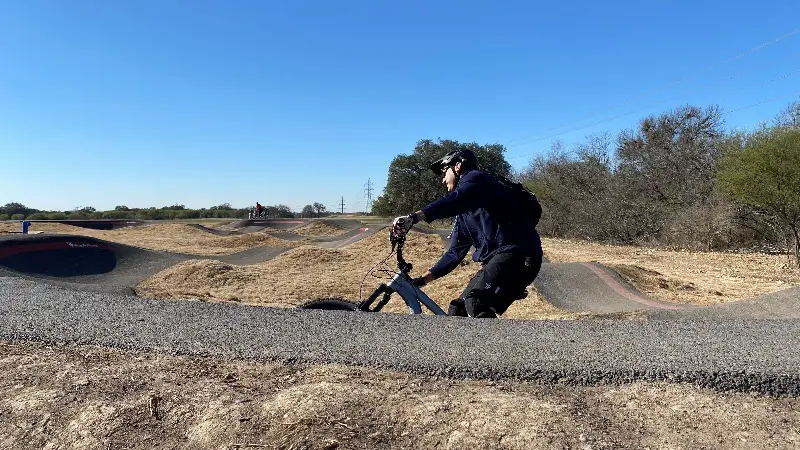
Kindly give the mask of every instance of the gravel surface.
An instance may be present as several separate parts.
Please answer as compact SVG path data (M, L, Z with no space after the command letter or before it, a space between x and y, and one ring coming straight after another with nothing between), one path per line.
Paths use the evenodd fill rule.
M580 321L537 321L481 320L446 317L277 309L225 303L151 300L121 295L75 291L22 279L0 277L0 340L61 341L180 354L209 355L293 363L342 363L444 376L497 379L510 378L574 384L593 384L664 380L691 383L720 390L753 391L774 395L800 395L800 326L793 320L641 321L594 320Z

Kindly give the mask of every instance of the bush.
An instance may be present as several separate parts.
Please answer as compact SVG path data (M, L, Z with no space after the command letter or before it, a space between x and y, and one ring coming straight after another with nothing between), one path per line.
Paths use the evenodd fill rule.
M142 216L147 220L167 220L170 218L165 211L161 210L147 210L142 212Z
M182 211L184 218L189 219L196 219L200 218L200 211L198 210L184 210L186 211Z
M12 220L22 220L26 217L22 214L14 214L9 218Z
M68 216L65 213L61 212L54 212L56 213L51 213L47 216L51 220L66 220Z
M793 245L796 266L800 268L800 181L800 129L775 128L761 130L755 133L741 146L728 154L719 177L719 189L736 202L763 213L768 216L784 230L783 235L790 236Z
M120 210L113 211L107 211L102 213L102 219L113 219L122 220L133 219L136 213L127 211Z
M722 250L730 248L736 227L735 218L735 209L733 205L719 198L713 198L704 204L699 204L677 211L672 220L668 222L661 234L659 242L669 247L703 251Z
M30 215L25 219L32 220L48 220L49 218L47 214L43 213L35 213Z
M10 218L11 217L7 214L0 214L0 221L5 220L9 220Z

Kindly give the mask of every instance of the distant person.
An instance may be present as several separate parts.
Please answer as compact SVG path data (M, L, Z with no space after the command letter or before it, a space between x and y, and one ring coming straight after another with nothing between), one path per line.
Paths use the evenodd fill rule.
M259 202L257 202L256 207L256 217L261 217L264 210L262 206Z
M442 256L437 263L414 281L416 285L421 286L446 275L456 268L468 253L471 247L476 247L472 259L482 264L481 268L472 278L459 298L451 301L448 311L449 315L479 318L494 318L503 314L514 301L525 297L525 290L536 278L541 268L543 253L540 238L534 226L520 212L510 191L490 174L479 169L475 153L465 149L450 152L440 159L432 163L431 168L447 187L448 194L413 213L394 219L394 230L404 235L417 221L431 221L456 216L450 247Z

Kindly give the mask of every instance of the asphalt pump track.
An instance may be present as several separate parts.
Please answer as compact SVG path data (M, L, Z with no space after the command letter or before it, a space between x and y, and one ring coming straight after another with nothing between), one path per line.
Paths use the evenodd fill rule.
M225 303L143 299L133 296L132 287L155 273L183 260L210 258L234 264L250 264L272 258L288 248L260 247L232 255L208 257L153 251L81 236L61 235L0 236L0 339L57 341L197 355L214 355L299 363L344 363L456 377L505 378L584 384L669 380L725 390L752 391L780 395L800 395L800 352L793 351L800 343L800 287L720 306L688 307L648 299L604 266L594 263L545 264L534 285L547 300L566 310L606 314L639 312L641 320L617 320L609 319L562 321L475 320L462 318L279 309ZM316 242L320 246L341 247L385 228L363 225L332 240Z
M56 234L9 234L0 236L0 276L14 276L34 279L46 283L78 290L135 295L134 288L147 278L179 262L195 259L212 259L235 265L248 265L267 261L292 248L288 246L260 246L229 255L208 256L150 250L80 235ZM359 222L342 220L336 225L352 227L338 235L319 237L302 237L292 232L292 236L307 240L309 244L327 248L340 248L372 235L386 227L365 225ZM268 228L281 228L289 230L306 224L310 221L266 220L248 220L232 224L234 229L261 230ZM235 231L207 227L200 225L189 225L216 235L228 235Z

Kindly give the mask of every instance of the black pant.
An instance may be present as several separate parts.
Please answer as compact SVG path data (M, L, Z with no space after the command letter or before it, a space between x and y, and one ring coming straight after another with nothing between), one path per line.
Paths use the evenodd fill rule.
M528 255L513 253L500 253L491 258L470 281L460 297L450 303L448 314L456 316L466 316L478 318L494 318L498 315L502 315L515 300L522 299L525 289L534 281L540 270L542 262L542 254Z

